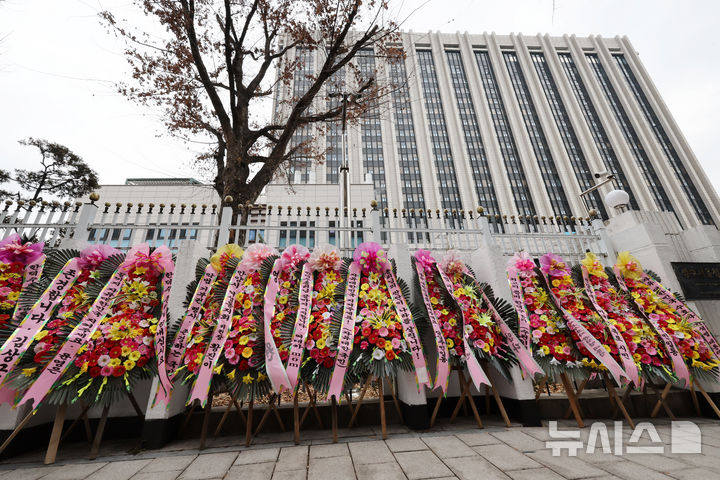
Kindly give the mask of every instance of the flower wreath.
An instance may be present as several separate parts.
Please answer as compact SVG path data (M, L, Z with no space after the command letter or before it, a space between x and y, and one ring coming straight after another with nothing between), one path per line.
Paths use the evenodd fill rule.
M665 345L671 357L675 354L681 356L693 376L717 380L720 362L717 355L713 351L713 347L717 352L717 344L702 320L687 307L677 294L674 295L662 286L650 273L644 272L638 260L627 252L621 252L614 267L615 276L621 289L627 292L639 310L655 328L661 339L669 337L675 345L675 350L667 339ZM674 373L682 380L687 380L676 362Z
M509 348L501 331L483 298L483 292L499 315L514 325L512 306L500 300L495 299L488 286L478 285L471 271L454 251L449 251L439 264L426 250L419 250L413 257L416 285L421 297L425 298L424 288L428 294L425 306L428 318L434 314L445 348L435 340L438 351L438 373L442 368L444 378L437 378L435 386L447 385L446 371L442 366L443 349L449 354L450 367L464 366L467 362L465 347L465 338L477 357L490 362L507 378L511 378L509 368L517 362L517 358ZM422 275L425 285L419 283Z
M100 289L99 293L87 292L95 300L33 384L28 388L19 404L35 400L35 408L44 400L53 404L83 400L89 404L111 405L125 392L131 392L138 381L152 378L157 372L155 343L159 334L165 331L167 300L174 264L169 250L164 246L151 251L147 243L133 248L127 256L115 255L103 260L99 281L87 289Z
M337 288L343 281L341 271L343 260L335 246L327 245L315 247L305 266L312 271L312 281L309 320L304 336L305 340L300 365L299 380L313 386L319 393L327 394L337 352L337 345L331 334L332 317L343 305L337 301ZM295 330L299 326L288 321L282 325L281 330L284 347L292 352L293 339L297 337L303 338L303 332ZM291 301L300 305L301 287L299 284L293 291Z
M588 252L581 263L586 273L582 275L588 296L595 301L598 307L598 313L603 310L607 315L607 319L620 333L643 377L648 381L654 384L668 382L673 383L678 380L672 372L672 363L662 343L657 337L651 325L635 312L625 295L612 284L604 267L593 253Z
M576 346L583 357L581 361L584 366L598 372L609 372L621 386L623 377L627 380L635 380L634 375L625 371L621 366L622 362L619 352L624 343L621 337L618 342L623 342L620 348L603 320L591 307L589 299L584 295L583 289L577 287L572 278L571 270L566 262L560 257L549 252L540 258L540 268L547 285L550 295L565 318L568 329ZM634 368L634 363L630 360L630 365Z
M413 318L420 318L422 312L409 304L410 293L407 284L395 276L395 264L387 258L385 250L377 243L368 242L359 245L354 252L352 263L345 262L343 269L344 283L337 288L339 303L343 304L343 309L338 309L333 317L332 327L333 337L338 339L338 356L331 381L329 395L337 396L343 384L348 387L371 376L381 379L387 377L393 379L399 371L416 371L419 387L430 383L420 341ZM403 305L397 305L393 296L393 290L396 299L401 301Z
M530 348L536 361L549 377L554 379L565 372L577 379L582 379L588 376L583 356L577 349L572 341L568 328L560 312L556 309L548 292L541 279L541 275L531 257L525 252L518 252L509 260L507 268L515 309L518 314L518 328L520 341Z
M49 320L35 335L32 343L20 359L8 380L13 388L18 391L24 391L37 379L41 371L55 355L69 334L83 318L99 294L102 287L101 277L110 275L125 257L121 252L109 246L101 244L90 246L80 252L76 250L54 250L49 253L40 279L28 289L23 300L33 304L38 300L51 282L61 271L68 261L76 257L79 270L78 277L67 291L58 305L49 315Z
M194 382L200 370L209 344L216 326L222 303L229 286L229 282L236 268L242 270L246 275L239 292L235 295L231 324L220 355L213 370L212 391L228 390L231 395L244 398L264 396L268 391L267 377L263 373L263 358L261 316L257 312L262 305L264 287L260 267L266 258L278 254L274 249L263 244L253 244L243 253L239 246L229 244L219 249L210 259L200 259L196 267L196 280L189 284L186 308L192 308L191 299L210 268L217 274L199 310L199 319L192 327L178 372L184 383Z
M0 342L5 339L12 329L12 320L22 320L13 317L21 292L39 278L42 268L44 243L32 243L24 240L17 234L13 234L0 242Z

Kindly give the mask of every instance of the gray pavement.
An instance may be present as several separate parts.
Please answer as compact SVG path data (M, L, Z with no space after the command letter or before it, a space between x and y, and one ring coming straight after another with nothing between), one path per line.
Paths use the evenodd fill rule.
M340 431L340 443L330 444L329 431L304 431L300 445L293 445L290 432L261 434L253 446L245 449L240 436L211 438L205 450L197 450L198 439L174 442L159 450L139 451L133 441L108 441L102 446L100 458L93 461L87 460L88 444L62 445L56 465L42 466L43 452L34 452L0 462L0 480L58 480L62 479L139 480L182 480L218 479L267 480L274 479L327 480L364 479L381 480L460 479L505 480L621 479L634 480L708 480L720 478L720 421L708 419L685 419L698 424L701 435L701 453L673 453L672 448L691 448L694 438L671 438L670 420L658 419L650 420L661 441L655 443L647 432L636 441L627 425L617 432L612 421L603 422L609 436L604 444L599 424L594 431L590 426L581 431L582 446L575 456L554 456L546 442L551 438L548 427L505 427L489 418L484 429L475 428L469 419L460 419L455 425L441 424L430 432L413 432L402 426L392 425L387 441L380 438L379 428L363 427ZM577 431L573 422L560 420L558 430ZM592 431L596 440L594 453L586 451ZM639 453L627 453L631 447L639 449ZM621 442L622 455L615 455Z

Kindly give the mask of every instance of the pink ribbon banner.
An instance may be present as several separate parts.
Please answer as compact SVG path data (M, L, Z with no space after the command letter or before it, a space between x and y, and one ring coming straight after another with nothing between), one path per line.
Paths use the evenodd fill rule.
M606 327L609 331L618 349L618 354L622 361L625 372L631 377L630 379L636 386L640 386L640 377L638 368L623 337L611 321L607 312L599 305L594 288L590 280L588 271L586 267L582 264L582 273L585 290L596 311L603 320Z
M264 298L264 324L265 346L265 356L267 373L273 389L277 393L281 393L283 388L292 388L278 351L271 329L271 325L274 314L276 297L279 289L279 279L283 263L281 257L274 262L268 283L266 287Z
M338 342L338 349L335 361L335 366L332 373L328 394L328 398L334 397L340 400L345 375L354 343L354 328L359 294L361 271L358 262L352 262L349 268L346 283L344 306L341 329Z
M707 327L707 324L684 303L679 300L667 289L662 285L643 272L642 281L648 285L654 293L688 320L692 325L693 329L697 330L717 359L720 360L720 346L714 336Z
M125 269L134 262L137 253L147 252L149 248L147 244L143 244L132 249L121 266L114 272L109 281L103 288L83 319L67 338L60 350L48 364L17 405L32 401L35 411L47 394L61 377L80 349L90 338L106 315L111 306L114 299L120 291L122 284L126 277Z
M432 383L428 375L427 366L418 332L410 310L406 300L400 288L395 275L389 262L384 263L384 277L390 293L403 326L403 333L413 360L418 388L421 389L424 385L432 390Z
M445 395L447 391L450 373L449 358L449 353L446 342L439 321L431 303L427 283L427 279L424 268L420 261L416 261L415 265L419 280L420 289L430 322L432 326L437 349L437 372L434 384L436 388L440 387Z
M680 381L686 386L690 386L690 375L688 367L679 351L675 342L672 338L658 323L658 322L645 313L644 307L636 302L638 309L651 325L660 338L673 363L673 371ZM619 285L624 292L630 292L617 265L612 268Z
M577 334L583 344L597 360L605 366L616 381L618 385L623 386L623 379L630 381L632 380L628 374L624 371L600 342L568 311L564 308L559 300L550 287L551 283L543 271L543 275L548 286L548 292L557 307L561 312L566 321L569 328Z
M207 401L209 389L211 385L214 369L226 342L232 322L235 300L244 283L246 276L245 271L238 267L233 274L231 278L224 296L211 341L208 345L203 358L203 362L197 375L187 404L191 404L195 400L199 400L203 408Z
M299 371L301 366L307 336L312 304L313 274L313 269L306 263L303 267L301 277L300 289L298 297L298 302L299 306L292 336L291 345L286 372L293 389L297 387Z
M168 247L163 245L159 247L150 255L150 259L158 264L163 270L163 276L162 283L163 291L161 299L161 313L155 337L155 350L157 361L159 381L161 387L164 391L164 396L169 396L172 388L172 384L168 372L166 361L167 325L169 297L170 296L175 265L172 259L172 255Z
M464 320L463 323L463 339L465 352L465 356L469 374L477 390L479 391L482 384L490 386L492 385L475 355L468 338L468 333L464 327ZM442 269L438 267L438 271L446 289L454 298L454 289L452 281Z
M525 349L529 350L531 345L530 324L528 318L528 314L524 300L523 289L519 278L516 272L507 271L513 304L518 315L518 336L519 340Z
M60 302L79 276L78 258L73 258L66 263L40 297L24 316L22 322L5 342L0 350L0 385L30 346L34 337L43 327L51 317L56 307Z
M519 361L521 367L532 379L537 375L545 376L544 372L534 359L528 349L524 347L520 341L499 314L484 292L478 287L483 300L499 328L510 348L516 355Z

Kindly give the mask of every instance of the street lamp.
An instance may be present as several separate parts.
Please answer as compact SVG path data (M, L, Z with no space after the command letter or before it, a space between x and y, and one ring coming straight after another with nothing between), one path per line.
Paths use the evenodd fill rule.
M618 189L616 189L607 193L605 197L605 202L610 208L614 208L622 211L626 208L629 203L630 197L626 191Z

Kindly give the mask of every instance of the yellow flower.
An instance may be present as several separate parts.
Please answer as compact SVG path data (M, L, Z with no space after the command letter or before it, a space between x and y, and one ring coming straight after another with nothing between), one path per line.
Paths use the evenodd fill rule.
M125 346L123 346L121 350L121 354L124 356L127 356L131 353L131 349L129 347Z
M213 370L215 374L220 374L222 369L222 364L214 368Z
M550 353L550 349L549 346L545 345L544 344L541 348L542 352L546 355Z
M453 348L454 344L453 340L449 338L447 340L446 338L447 348Z
M257 381L259 382L263 381L267 379L267 376L262 373L263 372L258 372Z
M282 283L282 286L287 289L288 289L292 286L291 285L289 281L286 281Z
M121 363L120 359L118 358L112 358L109 363L108 365L112 367L115 367L120 365Z
M558 287L560 285L560 281L556 279L554 279L553 281L552 279L552 283L551 281L553 287Z
M625 277L633 279L639 279L642 272L642 268L638 260L634 257L627 251L623 251L618 254L616 265L617 265L622 275Z
M136 351L134 351L129 354L129 359L135 362L136 362L140 359L141 355L140 352Z
M142 275L146 273L147 272L147 268L145 267L138 267L134 270L134 274L138 275Z
M243 254L243 249L235 244L226 244L218 249L215 254L211 256L210 262L215 269L219 271L222 268L221 263L221 259L225 256L228 258L241 258Z
M47 337L48 333L46 330L42 330L35 335L35 340L42 340L46 335Z
M288 301L288 297L286 296L278 296L278 303L285 305Z
M123 362L123 364L127 372L128 371L132 370L136 365L136 362L132 360L128 359Z
M19 291L17 292L10 292L7 296L8 299L14 301L18 300L19 296L20 296L20 292Z
M230 380L234 380L235 376L235 371L234 369L229 373L228 372L227 376Z
M431 304L436 305L438 303L438 299L435 297L431 297L430 302L431 300Z
M149 331L153 334L155 334L157 330L157 325L152 325L149 327Z
M248 358L253 355L253 349L250 347L245 347L242 352L242 356L247 359Z
M251 384L252 383L254 379L251 374L248 374L242 378L243 383L247 384Z
M318 349L322 349L325 348L326 344L326 341L322 338L321 338L316 341L316 345Z
M452 318L448 320L448 323L452 326L456 326L457 324L457 320L454 318Z
M243 307L244 309L248 309L252 307L252 302L248 299L246 299L243 303Z
M597 258L596 255L591 252L587 252L586 256L581 262L582 265L585 266L589 274L595 276L603 278L609 278L605 272L604 268Z
M101 337L101 331L97 330L92 334L91 339L95 340Z
M22 369L22 374L26 376L26 377L30 377L37 369L37 367L32 367L30 368L26 368Z
M238 340L238 344L241 345L245 345L247 344L249 340L248 336L243 336Z

